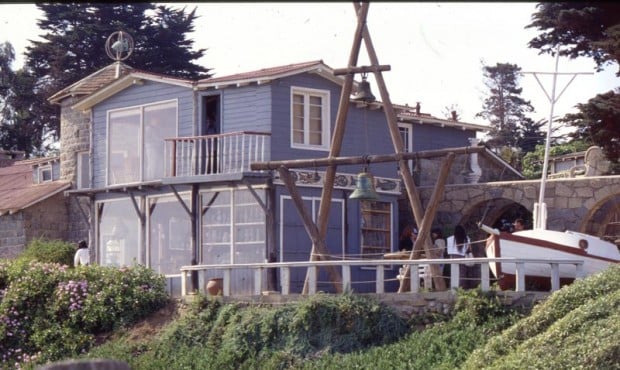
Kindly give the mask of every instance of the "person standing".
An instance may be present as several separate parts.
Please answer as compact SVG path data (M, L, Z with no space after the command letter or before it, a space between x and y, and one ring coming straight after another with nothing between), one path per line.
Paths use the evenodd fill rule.
M417 237L417 229L410 226L406 226L401 234L399 242L399 251L411 251Z
M83 266L89 265L90 259L89 251L87 242L85 240L81 240L78 244L78 248L74 256L74 267L76 267L80 265L85 265Z
M456 258L465 258L466 254L470 249L470 240L466 233L465 228L461 225L457 225L452 236L448 237L447 242L447 251L449 258L453 259ZM464 264L460 264L459 269L459 287L464 288L466 283L465 280L467 276L469 267Z

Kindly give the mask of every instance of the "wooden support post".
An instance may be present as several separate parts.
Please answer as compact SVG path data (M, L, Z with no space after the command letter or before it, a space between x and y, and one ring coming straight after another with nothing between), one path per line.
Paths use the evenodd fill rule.
M282 167L278 169L280 176L287 188L302 220L305 228L313 244L311 260L326 260L325 256L328 256L328 251L325 245L324 240L320 237L318 229L316 225L312 220L310 214L307 210L291 176L289 171L286 168ZM337 293L342 293L342 281L338 270L333 266L327 266L325 267ZM309 277L308 275L304 286L304 290L303 294L308 294L309 290L305 290L308 285Z
M423 246L427 258L436 258L432 248L434 248L429 239L430 231L438 205L443 196L445 185L450 169L455 157L454 153L449 153L447 157L443 161L438 180L430 199L429 205L420 225L418 236L410 255L410 259L416 259L418 250ZM433 280L436 290L446 290L445 282L440 271L439 265L433 263L430 267ZM403 278L399 288L399 292L404 292L406 286ZM409 269L405 269L405 278L409 275L413 277L413 273Z

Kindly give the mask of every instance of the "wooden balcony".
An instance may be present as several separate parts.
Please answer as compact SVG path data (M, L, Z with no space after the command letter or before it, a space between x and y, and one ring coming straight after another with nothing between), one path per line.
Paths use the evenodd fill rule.
M268 160L268 151L270 147L270 133L242 131L215 135L170 138L165 140L165 156L166 160L165 167L165 178L171 179L209 176L224 177L232 175L240 176L251 171L250 164L254 162Z

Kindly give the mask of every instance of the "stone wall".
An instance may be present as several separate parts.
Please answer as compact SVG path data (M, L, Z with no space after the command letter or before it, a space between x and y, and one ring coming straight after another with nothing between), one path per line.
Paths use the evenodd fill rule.
M22 211L14 214L7 214L2 216L2 222L0 222L0 258L12 259L18 256L23 250L26 243L26 237L24 231L24 215Z
M55 195L28 208L22 212L24 221L23 225L27 244L33 239L38 238L67 240L67 233L69 220L67 203L68 199L61 193Z
M91 134L90 119L90 114L71 109L71 107L77 100L77 98L66 98L61 105L61 136L60 151L61 173L61 180L72 181L72 189L76 189L77 177L77 152L90 151L90 138ZM66 232L66 237L68 241L89 240L89 225L83 214L88 215L90 211L89 206L89 200L82 197L73 199L69 199L68 208L68 228Z

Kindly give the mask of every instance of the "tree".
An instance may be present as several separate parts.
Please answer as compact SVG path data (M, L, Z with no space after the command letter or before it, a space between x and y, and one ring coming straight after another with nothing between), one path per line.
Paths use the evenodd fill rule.
M575 2L548 2L537 5L538 12L533 14L533 21L527 28L535 27L543 33L530 41L529 47L539 49L541 53L554 53L558 45L563 46L559 54L575 58L581 56L593 58L599 72L605 65L615 62L620 65L620 5L612 2L589 2L583 3ZM609 160L618 162L620 154L620 129L618 124L620 117L620 99L617 92L610 91L590 99L587 103L577 105L579 113L566 115L561 121L578 128L573 137L587 140L596 145L601 146ZM620 70L615 74L620 77Z
M597 95L586 103L577 105L579 112L572 114L567 114L564 118L567 122L571 122L577 129L572 135L573 137L601 146L607 158L612 161L618 162L620 155L620 94L611 91L606 93Z
M537 4L538 11L532 15L533 22L525 28L536 28L543 32L528 43L528 47L539 49L541 53L555 54L557 45L564 46L560 51L560 55L568 56L573 59L582 56L592 58L596 64L597 69L601 70L603 66L612 62L620 63L620 4L613 2L546 2ZM620 76L620 69L616 75Z
M525 115L535 110L529 101L524 100L521 96L522 90L519 86L519 75L521 68L514 64L498 63L494 66L483 66L485 85L489 90L488 94L483 103L483 110L475 116L489 120L491 127L489 133L490 138L486 143L498 152L514 153L518 152L525 153L534 149L536 144L544 141L544 136L540 131L541 124L535 123ZM519 159L512 154L506 159L515 164Z
M209 77L208 69L192 62L204 55L205 49L192 50L193 40L187 38L187 34L193 31L193 23L196 18L195 9L187 14L185 8L177 10L164 6L155 6L150 3L38 3L37 7L43 11L44 18L38 21L38 26L47 33L41 36L46 41L31 41L31 46L27 47L25 73L31 74L35 81L33 90L36 96L29 108L32 116L42 121L35 126L41 138L47 132L55 141L60 137L59 108L48 103L47 98L61 89L112 63L105 52L105 43L109 35L118 30L126 31L134 38L135 48L131 56L124 62L135 68L177 77L192 79ZM29 123L16 122L16 125L24 126Z
M536 145L535 150L528 153L523 157L523 161L522 174L528 179L540 179L542 175L542 166L544 159L545 145ZM591 145L587 141L579 140L574 140L570 142L556 145L550 148L549 156L559 156L565 154L581 152L586 150Z

